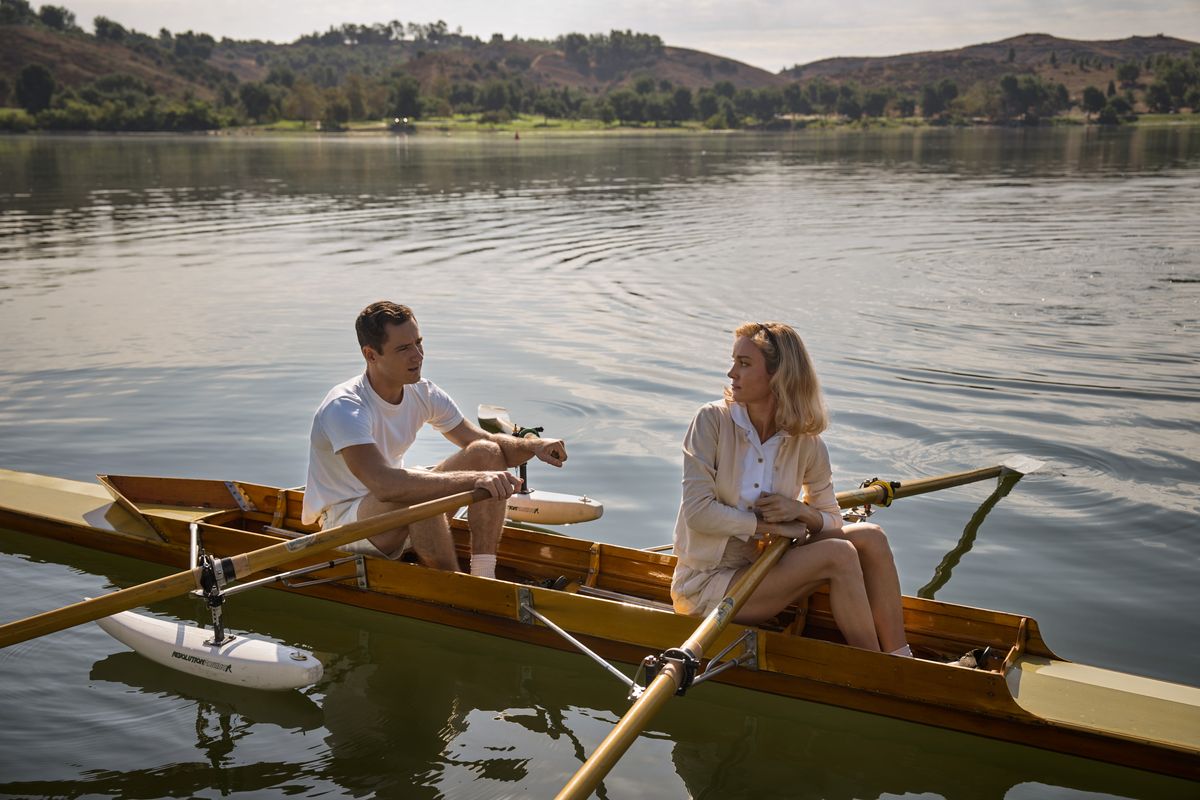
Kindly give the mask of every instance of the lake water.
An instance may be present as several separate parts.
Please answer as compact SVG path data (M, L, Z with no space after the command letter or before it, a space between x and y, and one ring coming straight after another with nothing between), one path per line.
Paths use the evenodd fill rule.
M361 370L352 321L365 303L387 297L414 306L427 342L426 372L467 411L491 402L569 442L566 469L532 468L533 486L596 496L606 513L578 534L640 548L669 542L679 495L680 439L697 406L720 395L734 327L743 320L781 319L798 326L819 366L834 422L827 436L839 489L876 476L899 479L966 470L1021 453L1048 462L993 509L973 538L963 529L993 487L981 484L902 501L874 517L890 532L905 593L1033 615L1053 649L1074 661L1200 684L1200 336L1200 128L996 130L543 138L0 137L0 467L88 480L97 473L199 476L293 486L303 483L310 416L328 387ZM238 597L229 622L323 653L328 676L308 693L275 698L204 687L149 664L89 625L0 651L0 797L551 797L626 708L623 687L582 657L264 591ZM1194 785L1021 747L709 684L670 705L607 780L603 797L1196 797ZM0 619L10 620L163 574L161 569L0 531ZM433 435L418 440L414 464L444 458L448 445ZM183 600L153 608L176 618L197 617L197 608Z

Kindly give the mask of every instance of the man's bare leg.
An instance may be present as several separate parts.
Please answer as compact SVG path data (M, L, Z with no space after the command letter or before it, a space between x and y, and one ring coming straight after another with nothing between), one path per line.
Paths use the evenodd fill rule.
M424 566L451 571L457 571L458 563L447 519L443 513L431 518L415 522L406 527L391 530L370 538L370 542L389 558L397 558L402 554L406 539ZM360 502L357 519L362 520L407 506L378 500L370 495Z
M494 498L469 505L467 513L471 534L472 555L471 574L495 577L496 555L506 513L507 500ZM461 470L500 471L509 468L500 445L488 440L476 440L435 466L434 471L457 471Z

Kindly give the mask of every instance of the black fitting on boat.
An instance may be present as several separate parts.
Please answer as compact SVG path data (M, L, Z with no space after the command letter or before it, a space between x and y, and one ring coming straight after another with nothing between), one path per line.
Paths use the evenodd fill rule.
M678 665L682 672L680 684L676 692L676 696L683 696L691 686L699 669L699 659L688 650L680 648L670 648L657 657L659 663L656 672L668 663L672 662Z
M212 639L205 643L209 645L221 645L227 641L222 623L222 607L226 599L221 591L221 585L225 582L218 578L217 570L224 567L223 562L218 567L218 560L207 554L202 554L199 559L199 565L201 569L200 581L204 596L211 613L214 632ZM222 562L229 560L223 558Z

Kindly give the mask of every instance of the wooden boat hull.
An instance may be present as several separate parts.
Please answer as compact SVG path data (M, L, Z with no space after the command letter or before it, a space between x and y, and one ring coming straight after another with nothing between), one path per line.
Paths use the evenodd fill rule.
M1200 781L1200 689L1100 670L1059 659L1043 641L1035 621L1027 617L908 597L904 598L906 630L915 650L949 660L984 646L1002 655L990 669L972 669L863 651L843 645L830 613L827 594L817 593L806 611L782 615L778 626L754 630L754 667L728 669L714 679L746 688L883 715ZM501 541L499 574L513 582L440 572L409 563L365 559L365 589L351 563L309 576L347 579L289 591L560 649L572 647L521 608L529 605L607 658L632 664L685 640L697 621L672 613L667 605L674 557L531 530L509 528ZM182 569L188 565L189 525L196 522L208 552L225 557L279 542L275 530L310 531L299 522L302 492L241 483L203 480L101 476L101 485L0 470L0 526ZM717 645L722 648L738 639L747 629L733 624ZM563 576L571 581L564 590L544 588L537 582ZM468 547L465 527L454 524L461 557ZM295 566L318 565L326 556L317 552L296 562Z

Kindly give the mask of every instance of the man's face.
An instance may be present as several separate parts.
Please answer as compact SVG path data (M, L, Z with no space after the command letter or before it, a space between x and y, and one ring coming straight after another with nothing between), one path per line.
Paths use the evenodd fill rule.
M377 352L369 347L364 348L364 355L386 381L391 384L413 384L421 380L421 370L424 358L423 343L416 321L410 318L407 322L400 324L387 324L386 329L386 336L381 352Z

